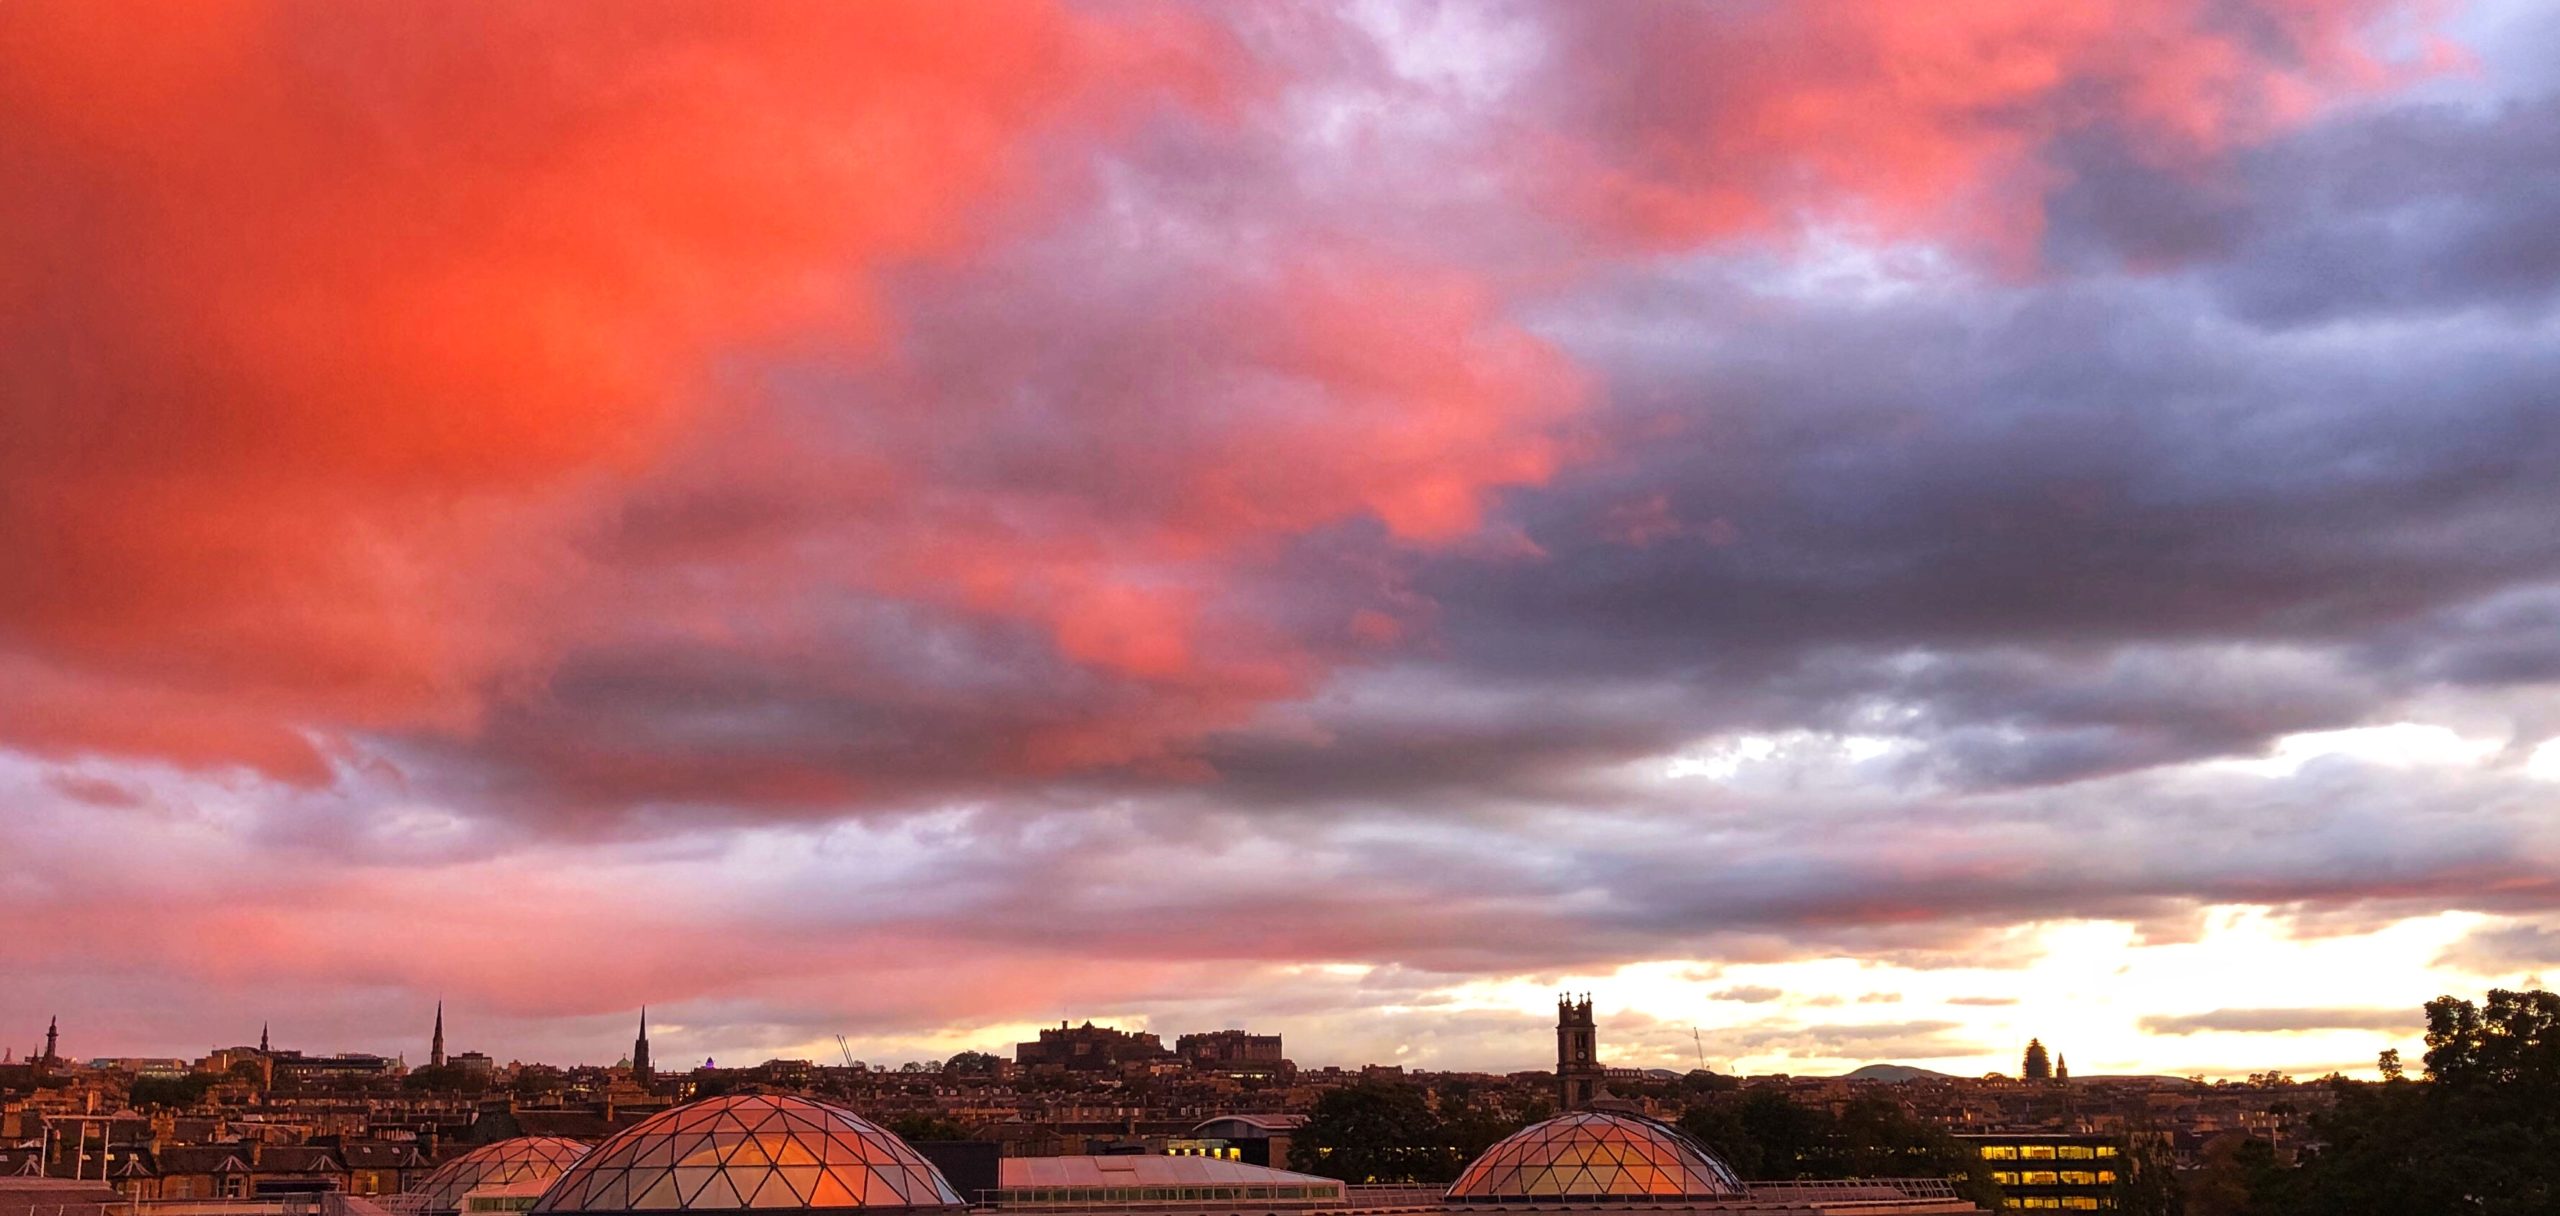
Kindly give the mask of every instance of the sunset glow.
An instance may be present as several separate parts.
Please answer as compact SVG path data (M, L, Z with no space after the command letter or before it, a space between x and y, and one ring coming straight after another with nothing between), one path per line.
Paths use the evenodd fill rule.
M1300 1064L1545 1068L1556 990L1595 992L1625 1066L1827 1075L1881 1060L1979 1076L2040 1036L2083 1074L2371 1073L2385 1047L2415 1056L2428 997L2560 978L2560 117L2547 8L2358 0L1891 3L1155 3L36 3L0 16L0 921L0 1039L18 1050L58 1012L84 1055L197 1053L275 1028L336 1049L408 1053L439 998L498 1059L612 1060L645 1003L671 1057L933 1059L1008 1046L1060 1018L1285 1032Z

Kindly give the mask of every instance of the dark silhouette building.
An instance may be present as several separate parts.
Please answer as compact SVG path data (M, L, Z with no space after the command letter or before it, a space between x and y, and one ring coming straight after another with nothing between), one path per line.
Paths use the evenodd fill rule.
M1557 1033L1557 1072L1560 1110L1569 1112L1587 1109L1600 1095L1605 1073L1597 1060L1596 1027L1591 1000L1587 994L1577 1000L1568 995L1559 997Z
M654 1078L650 1057L650 1051L646 1025L646 1010L644 1005L640 1011L638 1031L632 1051L632 1073L635 1080L645 1086Z
M1257 1034L1234 1029L1180 1035L1176 1040L1175 1053L1194 1065L1210 1067L1257 1064L1277 1064L1284 1059L1282 1036Z
M1152 1033L1124 1031L1087 1022L1079 1027L1062 1022L1058 1028L1042 1028L1036 1041L1017 1044L1016 1062L1019 1066L1056 1068L1074 1072L1115 1071L1125 1063L1169 1058L1159 1036Z
M430 1067L441 1068L447 1063L442 1002L437 1003L429 1060Z

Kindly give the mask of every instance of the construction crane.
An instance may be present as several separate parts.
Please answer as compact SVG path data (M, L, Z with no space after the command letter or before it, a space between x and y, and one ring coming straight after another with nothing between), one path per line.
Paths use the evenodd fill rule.
M1692 1029L1693 1043L1697 1055L1699 1071L1703 1072L1708 1071L1701 1038L1698 1029L1693 1025Z
M851 1054L848 1039L843 1035L838 1033L835 1037L849 1072L854 1071L859 1071L860 1066Z

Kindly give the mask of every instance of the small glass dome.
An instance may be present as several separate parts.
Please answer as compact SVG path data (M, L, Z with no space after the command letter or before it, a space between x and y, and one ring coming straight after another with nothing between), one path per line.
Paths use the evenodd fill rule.
M533 1213L741 1212L789 1209L888 1212L957 1211L967 1206L938 1170L896 1135L845 1109L799 1097L760 1094L717 1097L673 1108L615 1134L570 1168L534 1203Z
M1722 1199L1744 1197L1748 1190L1727 1166L1678 1129L1646 1117L1585 1110L1542 1121L1495 1144L1470 1164L1446 1195L1449 1202L1472 1204L1607 1202Z
M480 1146L437 1167L413 1188L391 1198L388 1206L398 1213L431 1216L458 1212L464 1194L486 1187L551 1181L589 1151L586 1143L562 1137L532 1136L513 1138Z

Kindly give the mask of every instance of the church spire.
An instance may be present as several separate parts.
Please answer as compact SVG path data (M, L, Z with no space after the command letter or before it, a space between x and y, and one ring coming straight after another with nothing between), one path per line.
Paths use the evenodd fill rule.
M260 1039L258 1049L261 1054L266 1054L270 1052L268 1023L262 1022Z
M644 1086L653 1079L647 1033L647 1020L645 1004L640 1011L638 1032L632 1052L632 1071L634 1079Z
M446 1056L444 1030L443 1005L441 999L437 1002L430 1054L430 1067L441 1068L446 1064Z
M58 1015L54 1015L49 1021L48 1029L46 1034L42 1062L49 1064L57 1061Z

